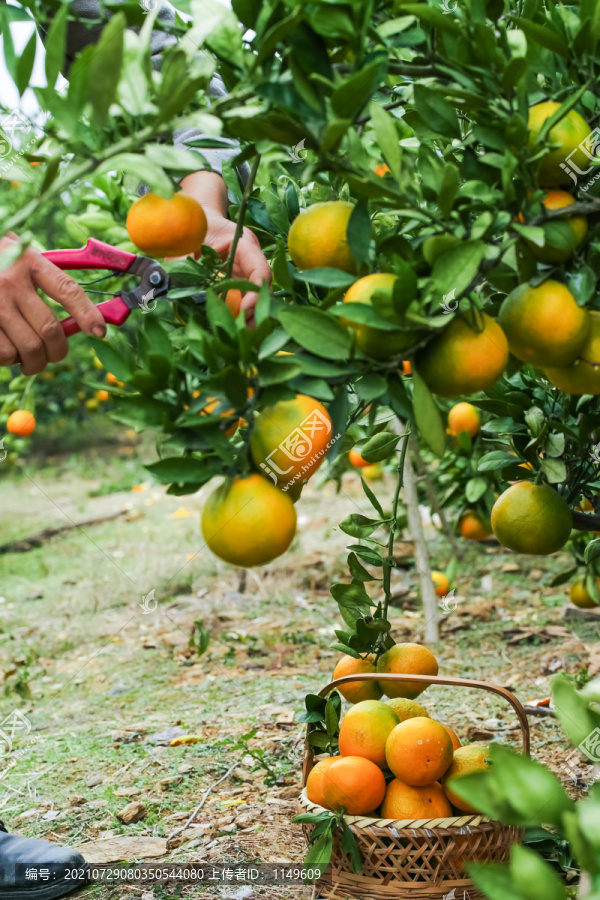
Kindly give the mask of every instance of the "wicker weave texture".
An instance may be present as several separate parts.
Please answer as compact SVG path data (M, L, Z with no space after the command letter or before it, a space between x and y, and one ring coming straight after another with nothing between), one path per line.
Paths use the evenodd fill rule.
M477 815L409 822L349 816L345 820L354 834L364 866L360 874L352 873L349 860L336 843L331 863L323 877L317 884L315 896L333 900L385 900L393 897L399 900L483 900L466 875L464 864L479 860L508 862L511 845L522 840L523 831L505 826ZM301 799L301 810L315 812L322 810L308 801L304 792ZM312 826L303 826L307 839Z

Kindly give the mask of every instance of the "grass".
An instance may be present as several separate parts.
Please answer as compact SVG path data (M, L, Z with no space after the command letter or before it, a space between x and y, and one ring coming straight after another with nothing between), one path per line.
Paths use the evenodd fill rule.
M294 724L290 713L302 711L304 693L317 690L329 680L336 657L327 647L334 638L335 606L328 592L331 582L345 577L345 538L335 524L358 507L365 512L357 476L346 475L341 495L330 486L308 488L299 504L300 530L290 552L268 567L249 572L245 592L240 594L240 573L217 560L203 547L198 516L209 486L193 497L171 498L148 478L142 463L154 459L151 445L141 444L123 456L116 446L53 459L50 467L34 461L2 482L3 509L0 542L23 538L48 526L125 511L118 519L61 534L31 552L0 556L0 665L4 674L3 716L18 708L31 724L31 732L17 740L10 758L16 762L0 783L0 815L15 832L75 845L126 836L165 838L191 814L206 790L237 760L239 768L210 796L194 827L159 862L254 860L302 862L304 847L299 827L290 825L300 784L302 727ZM534 634L508 648L506 630L558 624L568 589L548 587L553 574L565 564L561 556L533 560L470 544L457 573L457 608L443 624L443 638L435 649L443 673L507 684L524 700L549 695L548 655L576 676L586 667L587 651L600 637L597 623L568 626L573 635L541 642ZM498 697L440 687L427 693L424 705L465 737L499 719L498 735L506 741L517 741L516 720ZM398 640L418 639L422 624L414 570L397 570L394 590L409 590L404 606L394 608L394 634ZM554 719L533 719L534 751L557 771L570 751ZM197 738L197 742L176 748L154 739L170 727ZM133 799L145 803L145 818L126 826L116 816ZM443 538L430 534L433 567L445 569L450 552ZM256 888L256 896L284 898L311 896L307 888ZM212 638L202 657L195 650L200 620ZM83 891L102 900L124 889L95 885ZM178 894L179 887L152 887L154 899ZM482 575L491 576L492 590L482 591ZM385 497L390 485L379 481L377 492Z

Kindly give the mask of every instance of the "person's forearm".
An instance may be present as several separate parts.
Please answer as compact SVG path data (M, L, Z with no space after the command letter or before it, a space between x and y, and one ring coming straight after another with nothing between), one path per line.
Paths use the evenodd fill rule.
M211 219L217 218L227 218L228 206L228 197L227 188L221 175L215 172L199 171L185 177L181 182L181 188L182 192L196 199L203 207L210 225Z

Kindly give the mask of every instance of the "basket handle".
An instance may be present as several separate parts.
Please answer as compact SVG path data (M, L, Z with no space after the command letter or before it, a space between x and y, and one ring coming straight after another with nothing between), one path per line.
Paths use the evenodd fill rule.
M383 675L379 673L358 673L339 678L329 683L319 692L319 696L323 697L340 685L360 681L376 681L380 680L406 682L406 681L422 683L426 685L436 684L455 687L463 687L484 690L499 695L509 703L515 711L520 723L522 737L523 751L526 755L530 756L530 729L525 709L515 695L507 689L498 685L476 680L463 679L459 678L397 673L387 673ZM304 784L308 776L309 767L304 765ZM313 749L309 747L309 752Z

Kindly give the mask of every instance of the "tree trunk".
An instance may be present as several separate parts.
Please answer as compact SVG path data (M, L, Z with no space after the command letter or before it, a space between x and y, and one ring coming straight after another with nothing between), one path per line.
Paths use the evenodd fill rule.
M413 454L418 474L423 478L425 490L432 510L437 514L440 520L442 531L449 543L456 558L460 560L463 556L463 550L459 544L451 526L449 524L444 511L440 504L438 497L425 464L421 456L417 442L411 434L410 443L410 449Z
M425 619L425 639L427 643L436 643L439 639L438 614L438 606L431 574L428 551L418 504L417 484L410 454L406 454L404 469L404 492L406 503L409 530L415 545L415 563L419 573L421 589L421 594Z

